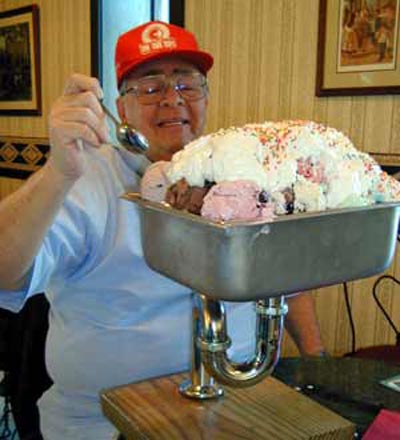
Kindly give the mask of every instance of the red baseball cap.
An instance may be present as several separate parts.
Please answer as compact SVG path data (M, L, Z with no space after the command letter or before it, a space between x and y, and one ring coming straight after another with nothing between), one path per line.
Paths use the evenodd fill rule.
M140 65L146 62L159 59L165 56L175 55L187 60L195 65L205 74L213 65L213 57L208 53L200 50L195 37L192 33L181 27L159 21L152 21L135 28L121 35L117 42L115 56L115 62L118 88L120 87L122 80L127 74Z

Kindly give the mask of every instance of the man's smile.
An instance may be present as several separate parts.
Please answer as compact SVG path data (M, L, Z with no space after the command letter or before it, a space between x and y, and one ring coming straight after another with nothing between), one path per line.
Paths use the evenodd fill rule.
M165 128L177 126L181 126L189 124L189 120L184 118L173 118L169 119L165 119L161 121L160 120L157 124L158 127Z

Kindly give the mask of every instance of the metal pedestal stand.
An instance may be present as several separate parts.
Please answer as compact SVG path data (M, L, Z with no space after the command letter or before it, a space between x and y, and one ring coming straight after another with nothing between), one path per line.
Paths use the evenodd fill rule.
M202 360L202 355L200 347L201 325L201 320L199 307L197 299L197 293L194 293L195 297L192 309L192 349L191 370L190 379L181 383L179 390L182 395L188 398L201 400L212 399L220 397L224 394L224 389L216 383L213 377L208 374L204 367Z

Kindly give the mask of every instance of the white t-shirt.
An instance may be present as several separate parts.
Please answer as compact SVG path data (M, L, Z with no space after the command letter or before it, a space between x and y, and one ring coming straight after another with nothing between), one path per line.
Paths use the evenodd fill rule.
M0 307L17 311L29 296L44 291L50 303L49 331L46 346L46 366L55 384L44 394L39 403L42 431L47 440L109 440L116 429L102 416L99 401L99 393L102 389L148 378L188 370L190 366L191 311L191 290L151 270L143 259L138 211L134 204L118 197L127 190L138 190L141 173L148 163L145 158L105 145L98 149L85 149L85 172L69 193L36 258L29 284L22 293L0 292ZM255 319L251 303L236 304L227 304L228 330L234 344L233 350L241 354L254 352Z

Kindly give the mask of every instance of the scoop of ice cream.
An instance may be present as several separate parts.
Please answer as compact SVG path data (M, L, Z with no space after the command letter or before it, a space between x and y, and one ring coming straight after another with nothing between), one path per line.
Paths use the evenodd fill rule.
M313 180L300 179L294 184L293 191L295 195L294 203L293 207L293 211L300 212L311 212L322 211L326 209L326 199L323 192L323 188L319 184L312 181Z
M206 180L218 182L224 181L251 180L256 183L264 190L267 185L267 177L263 168L263 148L257 137L244 131L228 132L222 136L214 135L204 137L190 143L181 151L175 154L172 159L171 166L168 171L168 177L173 183L184 177L190 186L203 186Z
M164 201L170 183L166 174L166 171L171 163L164 161L160 161L154 163L148 167L141 181L140 190L142 198L153 201L158 202Z
M174 208L180 210L185 210L191 213L195 214L200 215L201 209L203 204L203 200L205 196L209 190L210 186L208 184L204 187L190 186L187 181L183 178L169 188L166 195L165 200L170 205Z
M235 181L225 181L213 186L204 198L203 205L201 209L201 216L217 221L240 220L249 220L260 219L271 220L275 217L273 213L274 209L273 204L269 203L266 193L262 191L260 187L252 181L244 180L239 180Z

